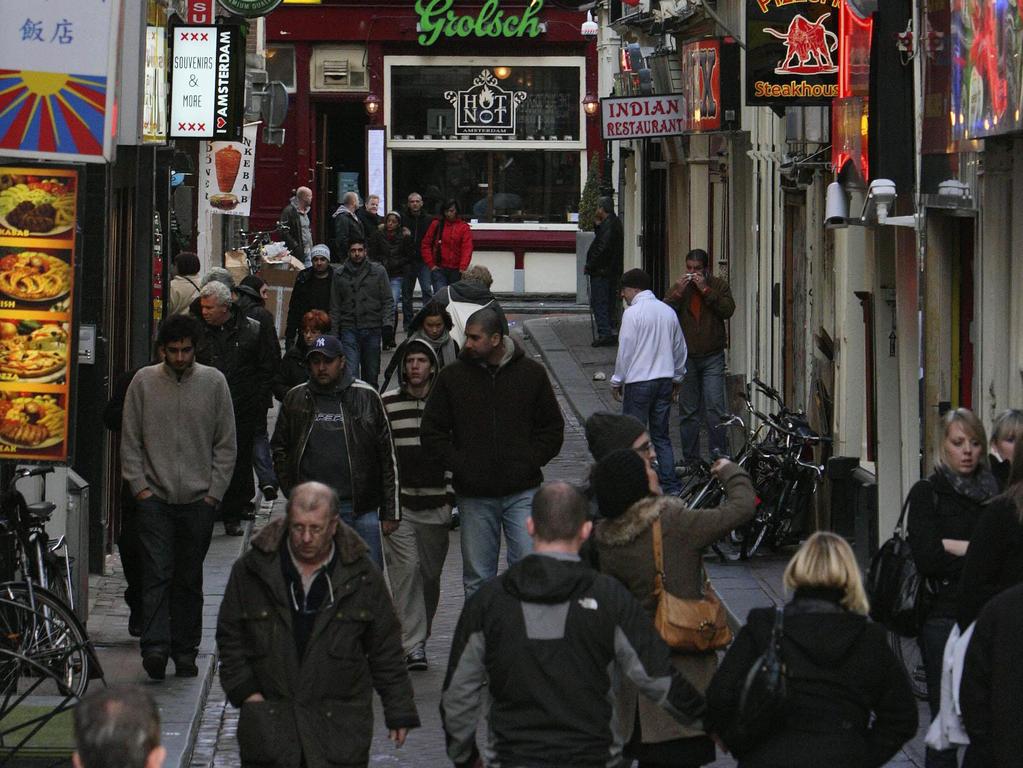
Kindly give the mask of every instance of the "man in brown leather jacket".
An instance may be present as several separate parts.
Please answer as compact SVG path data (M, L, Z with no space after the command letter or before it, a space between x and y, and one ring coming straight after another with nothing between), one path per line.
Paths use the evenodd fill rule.
M371 564L365 545L356 532L338 520L338 496L322 483L306 483L292 489L285 518L272 521L252 540L252 549L235 563L218 616L217 637L222 685L231 703L241 708L238 735L242 764L271 764L285 768L366 767L373 733L372 689L380 696L389 737L400 748L409 730L420 725L402 652L401 631L381 572Z
M679 398L681 445L685 462L699 458L699 435L701 422L707 424L709 448L713 457L715 449L726 451L726 431L716 428L728 412L725 390L725 353L728 343L725 321L734 313L735 303L726 280L710 274L708 253L701 249L694 249L686 255L686 273L671 288L664 299L677 313L688 350L687 368Z

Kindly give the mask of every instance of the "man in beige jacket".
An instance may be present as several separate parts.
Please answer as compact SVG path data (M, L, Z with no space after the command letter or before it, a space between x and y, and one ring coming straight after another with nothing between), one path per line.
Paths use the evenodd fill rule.
M197 676L198 670L195 661L202 630L203 562L210 543L216 509L228 489L234 467L236 453L233 411L226 378L217 369L194 362L196 343L203 333L197 320L189 315L174 315L162 323L157 341L163 355L163 362L140 369L128 388L123 412L121 455L123 476L136 500L142 565L143 634L140 641L144 668L152 679L163 680L168 656L173 656L178 677Z

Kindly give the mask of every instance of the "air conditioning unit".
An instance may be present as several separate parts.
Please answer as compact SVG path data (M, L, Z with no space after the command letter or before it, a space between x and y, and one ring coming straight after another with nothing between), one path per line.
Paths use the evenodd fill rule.
M314 48L310 63L311 69L311 92L326 92L367 91L367 79L365 63L365 48L357 46L350 47L322 47Z

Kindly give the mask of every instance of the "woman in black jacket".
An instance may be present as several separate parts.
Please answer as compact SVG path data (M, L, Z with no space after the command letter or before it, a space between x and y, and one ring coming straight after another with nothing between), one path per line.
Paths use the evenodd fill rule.
M383 265L387 272L394 303L394 318L390 326L392 334L383 340L384 350L394 349L395 343L393 329L397 327L397 316L398 308L401 304L401 290L407 266L414 258L414 246L410 237L402 231L400 214L394 211L387 213L382 226L368 234L368 254L370 259ZM411 318L403 318L406 324L411 323Z
M989 461L992 472L998 481L1000 488L1005 489L1008 483L1016 444L1023 435L1023 411L1016 409L1008 409L998 414L992 421L989 454Z
M740 768L867 768L884 765L917 730L917 709L905 670L893 654L882 627L867 621L868 606L855 556L846 541L833 533L817 532L805 542L787 566L784 576L785 588L794 592L792 601L785 605L781 654L786 670L786 693L784 709L777 726L759 743L743 744L734 731L738 706L748 672L769 644L774 621L774 609L754 609L725 656L707 692L707 726L736 754Z
M309 375L306 359L307 352L315 339L330 332L330 319L326 312L319 310L312 310L303 315L298 336L295 343L285 354L272 384L273 395L281 402L290 389L307 382Z
M956 617L959 586L968 547L984 504L998 492L997 482L987 466L985 431L979 419L967 408L952 409L944 415L934 471L929 477L916 483L909 493L908 522L909 541L918 571L925 578L932 593L930 605L918 638L926 675L931 716L936 716L940 707L941 667L944 648ZM955 768L957 764L955 749L938 751L927 748L925 762L926 768Z
M965 630L976 619L987 602L1001 592L1023 581L1023 440L1015 442L1007 488L1003 494L995 498L983 511L972 535L962 571L957 618L961 629Z

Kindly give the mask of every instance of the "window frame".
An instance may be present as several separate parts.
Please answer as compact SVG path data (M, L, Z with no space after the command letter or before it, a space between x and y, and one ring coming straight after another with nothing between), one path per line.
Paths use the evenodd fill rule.
M586 56L579 56L437 56L385 55L384 60L383 99L383 122L386 127L387 173L386 184L390 200L397 202L393 186L394 152L444 149L470 152L475 151L512 151L516 150L571 151L580 153L579 172L580 197L587 177L587 128L585 112L580 105L577 138L571 141L557 140L526 140L485 137L475 137L465 140L451 138L425 139L393 139L391 132L392 120L392 69L396 67L419 66L462 66L492 69L497 66L524 67L560 66L574 68L578 71L580 103L586 91ZM577 223L518 223L504 222L482 223L469 221L473 230L575 231L578 227Z

